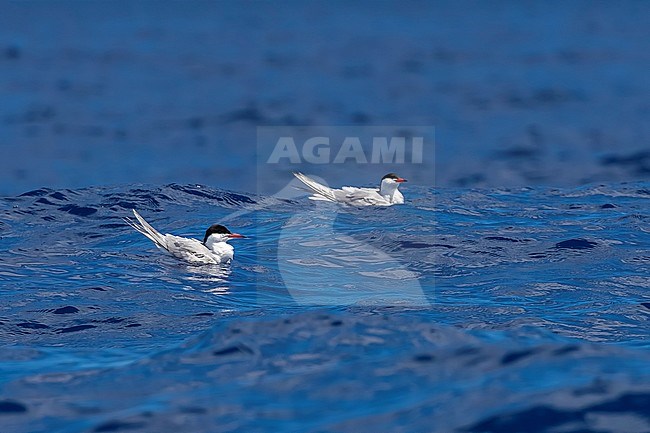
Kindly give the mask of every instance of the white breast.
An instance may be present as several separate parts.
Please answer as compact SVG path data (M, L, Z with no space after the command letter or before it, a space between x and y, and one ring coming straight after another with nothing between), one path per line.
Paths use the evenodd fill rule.
M220 262L224 263L229 262L233 259L234 255L234 248L229 244L225 242L220 242L212 244L211 249L212 253L220 258Z
M404 197L402 193L398 190L395 190L395 191L390 201L394 204L404 204Z

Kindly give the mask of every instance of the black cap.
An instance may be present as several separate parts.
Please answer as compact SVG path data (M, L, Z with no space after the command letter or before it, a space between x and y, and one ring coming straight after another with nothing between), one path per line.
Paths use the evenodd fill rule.
M205 244L208 238L211 234L231 234L231 233L225 226L218 224L214 224L207 229L205 235L203 242Z

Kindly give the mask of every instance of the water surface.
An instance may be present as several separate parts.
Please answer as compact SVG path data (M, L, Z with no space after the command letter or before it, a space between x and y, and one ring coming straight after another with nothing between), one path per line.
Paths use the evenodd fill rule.
M301 198L283 199L236 193L198 185L132 185L72 190L41 189L2 199L0 211L0 333L3 349L0 359L0 417L6 432L157 431L357 431L460 432L581 431L642 432L650 430L648 352L650 308L648 183L590 185L571 189L432 189L410 185L405 191L409 204L379 209L324 207ZM220 221L251 238L237 242L235 260L229 268L188 266L163 253L121 220L135 207L160 231L201 238L207 225Z

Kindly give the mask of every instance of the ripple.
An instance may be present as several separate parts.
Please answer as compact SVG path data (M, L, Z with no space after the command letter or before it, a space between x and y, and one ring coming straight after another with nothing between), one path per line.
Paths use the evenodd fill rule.
M3 395L51 421L53 429L107 429L164 431L177 420L189 432L198 426L237 421L238 430L255 431L261 424L281 430L295 420L322 420L323 409L352 413L348 421L314 425L317 430L399 429L403 422L408 431L429 431L421 419L441 419L440 431L522 427L506 419L538 413L551 416L539 428L561 428L564 415L594 431L632 410L629 421L645 427L634 398L615 403L621 395L643 395L647 376L648 264L644 223L650 220L644 184L592 186L570 190L532 188L508 191L431 189L409 185L410 205L372 211L321 208L308 201L282 200L230 192L204 186L177 184L153 187L138 185L65 190L44 189L0 200L0 275L4 302L0 306L0 336L8 347L32 347L39 350L19 362L1 361ZM207 222L226 221L252 237L235 245L235 262L226 270L186 266L159 250L120 221L131 206L146 211L159 229L188 236L200 236ZM389 417L405 388L413 398L400 403L410 419ZM276 401L278 412L270 414L260 402ZM228 394L228 408L214 397ZM377 414L361 413L363 407L377 407ZM151 396L157 399L155 412L151 410Z
M28 411L27 407L23 404L17 401L11 400L0 400L0 414L11 414L24 413Z
M594 248L598 244L595 242L589 241L585 239L580 238L578 239L572 239L560 242L555 245L555 248L560 249L573 249L577 250Z

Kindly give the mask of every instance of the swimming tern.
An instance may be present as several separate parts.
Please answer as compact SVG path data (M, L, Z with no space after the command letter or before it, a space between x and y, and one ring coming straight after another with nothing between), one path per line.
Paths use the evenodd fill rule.
M402 194L398 189L399 185L407 180L400 177L394 173L386 174L381 180L379 188L342 187L341 189L336 189L330 188L299 172L293 172L294 176L304 184L312 194L309 199L313 200L343 203L355 206L390 206L396 204L404 204L404 198Z
M178 258L194 264L218 264L229 263L233 258L234 252L234 248L227 243L230 239L239 238L245 238L240 234L230 232L225 226L217 224L212 225L206 230L203 242L196 239L186 238L168 234L163 234L159 232L154 228L134 209L133 211L136 221L129 218L124 218L124 221L130 226L151 240L157 247L167 251Z

